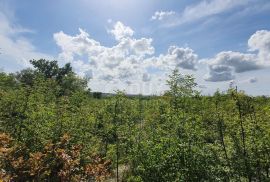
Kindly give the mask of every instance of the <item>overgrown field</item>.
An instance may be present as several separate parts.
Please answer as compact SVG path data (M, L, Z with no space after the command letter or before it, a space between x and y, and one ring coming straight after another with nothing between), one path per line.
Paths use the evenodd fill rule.
M194 90L196 84L193 77L181 75L176 69L168 79L170 90L162 96L145 97L141 96L129 97L118 91L115 96L100 98L91 93L87 86L87 80L79 78L75 74L69 64L61 68L54 62L40 60L31 62L35 68L25 70L12 74L0 73L0 180L9 181L101 181L105 180L159 182L168 181L270 181L270 99L264 96L252 97L237 89L231 88L225 93L216 92L213 96L203 96Z

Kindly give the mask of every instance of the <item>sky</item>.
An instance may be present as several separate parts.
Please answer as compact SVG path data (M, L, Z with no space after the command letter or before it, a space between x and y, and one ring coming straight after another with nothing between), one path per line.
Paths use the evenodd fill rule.
M93 91L110 92L121 90L131 94L161 94L168 89L166 82L168 76L175 68L179 69L181 74L192 74L198 84L197 89L206 95L212 94L217 90L226 91L231 84L251 95L270 95L270 0L144 0L18 0L0 0L0 67L3 72L15 72L30 67L29 60L44 58L50 60L57 60L61 66L70 62L75 72L80 76L90 79L89 86Z

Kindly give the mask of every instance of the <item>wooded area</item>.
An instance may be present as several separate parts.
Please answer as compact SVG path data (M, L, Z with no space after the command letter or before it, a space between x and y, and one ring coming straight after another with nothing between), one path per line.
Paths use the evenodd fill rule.
M180 74L178 70L174 70L168 79L169 90L163 96L141 96L129 97L122 92L118 91L115 96L105 97L96 97L87 86L88 80L80 78L73 72L70 63L61 68L56 61L38 60L32 60L33 69L27 69L11 74L0 72L0 179L7 181L125 181L133 182L176 181L270 181L270 99L265 96L252 97L234 88L230 88L226 93L217 92L212 96L203 96L195 89L196 84L193 76Z

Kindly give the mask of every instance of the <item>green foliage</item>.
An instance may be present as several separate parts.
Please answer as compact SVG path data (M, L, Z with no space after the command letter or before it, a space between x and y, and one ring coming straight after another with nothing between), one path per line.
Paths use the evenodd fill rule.
M100 99L101 99L102 95L102 93L100 92L94 92L92 93L93 97L93 98Z
M61 80L64 76L70 74L68 73L72 73L72 68L70 64L71 63L66 64L63 68L59 68L57 61L50 61L42 59L38 60L31 60L30 63L31 63L38 73L42 74L46 77L44 78L54 78L59 81L61 81Z
M254 97L249 96L232 88L226 93L217 92L212 96L201 96L195 89L196 83L192 76L182 75L175 69L167 82L171 89L164 96L148 97L139 96L135 97L129 97L118 91L114 96L106 97L92 96L87 88L87 80L79 78L68 64L60 68L56 61L37 60L32 62L34 69L27 69L15 74L0 73L0 142L1 178L25 181L70 181L91 180L102 181L108 178L109 172L114 173L109 178L132 182L147 181L270 181L270 122L270 99L264 96ZM48 144L56 147L47 149Z
M9 74L9 75L3 72L0 72L0 80L1 80L0 84L0 88L1 90L14 89L12 88L16 87L16 80L12 74Z
M198 85L195 82L195 78L191 75L182 75L179 71L178 69L174 69L171 75L169 75L169 79L167 81L168 86L169 84L170 90L167 92L172 96L177 97L181 97L192 96L197 92L193 89Z

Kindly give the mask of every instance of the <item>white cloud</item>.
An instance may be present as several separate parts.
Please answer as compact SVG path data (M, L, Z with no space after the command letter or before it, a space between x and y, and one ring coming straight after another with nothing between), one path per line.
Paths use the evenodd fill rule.
M142 79L144 82L147 82L151 80L151 76L147 73L144 73Z
M261 30L252 35L248 41L248 44L250 48L250 51L258 51L258 55L260 63L263 64L270 65L270 31L265 30Z
M168 51L168 53L167 57L170 57L175 62L177 67L180 67L185 69L196 70L196 65L198 61L198 57L191 48L180 48L175 46L171 46Z
M130 47L131 51L134 51L134 54L142 55L149 54L147 55L152 55L154 52L154 48L152 46L152 39L142 38L141 39L135 40L136 39L131 40L131 45Z
M245 72L260 69L264 67L258 63L257 55L255 54L248 54L237 52L227 51L225 52L221 52L217 54L214 58L208 60L208 68L209 72L205 79L207 81L214 81L212 82L221 81L227 81L232 79L235 78L235 73L241 73Z
M108 32L115 36L116 42L115 46L108 47L103 45L98 41L94 39L84 30L80 29L78 35L69 35L61 31L54 34L54 39L61 50L58 56L60 62L63 63L71 62L74 69L80 76L84 76L91 79L91 89L96 90L111 92L116 89L129 89L128 93L157 93L167 88L164 85L167 76L175 67L189 71L200 71L199 76L204 74L198 69L198 56L191 48L187 47L170 46L165 54L155 55L155 50L152 39L143 37L138 39L134 37L135 32L129 27L120 22L116 22L112 29ZM235 79L237 74L263 68L268 67L270 62L269 56L270 48L270 31L262 30L253 34L248 41L249 53L245 53L229 51L225 51L218 53L214 58L206 59L209 73L203 78L207 81L215 83ZM6 60L21 66L27 66L30 59L37 59L42 58L53 59L48 55L44 54L37 51L35 46L25 37L20 33L31 33L33 31L15 24L2 13L0 13L0 45L2 54L0 54L2 64ZM258 81L258 77L241 77L248 83L254 83Z
M163 20L167 18L174 16L172 15L176 15L176 13L174 11L156 11L152 17L151 16L151 20Z
M33 31L23 27L14 23L13 22L12 18L7 17L4 13L0 11L0 44L1 52L0 56L2 64L6 70L13 71L14 67L18 66L19 64L19 68L31 66L29 64L29 60L34 59L47 58L51 58L51 56L41 53L37 51L35 46L25 37L20 33L32 33Z
M110 31L110 32L113 36L114 34L115 39L119 41L123 39L123 38L132 37L134 33L134 31L129 27L124 25L122 22L119 21L115 23L114 27L115 28Z
M90 69L86 71L85 70L84 74L87 79L92 79L93 77L93 71Z
M238 52L226 51L225 52L221 52L216 55L215 58L211 59L210 61L210 65L224 65L232 67L236 73L240 73L242 72L254 70L262 68L261 67L257 62L257 58L255 54L247 54Z
M181 13L177 13L170 11L166 12L160 11L155 12L151 19L154 20L164 20L164 17L170 17L166 20L169 20L165 23L169 26L174 26L195 21L211 16L220 14L231 10L234 8L248 4L251 0L203 0L196 4L190 5L192 6L187 6Z
M180 21L184 22L188 22L197 20L203 18L213 15L219 14L229 10L236 7L247 4L250 1L248 0L236 0L238 1L232 0L204 0L199 3L192 6L190 6L186 7L181 17L182 20Z
M210 65L209 68L209 72L205 79L207 81L215 82L226 81L231 80L235 78L236 77L232 75L232 68L228 66L222 65Z
M208 68L209 72L204 80L209 81L225 81L233 79L235 77L235 73L241 73L254 70L266 68L270 66L270 31L262 30L253 34L248 41L249 51L257 51L253 53L244 53L228 51L224 51L219 53L213 58L208 60Z
M61 53L59 55L59 61L63 63L71 62L76 72L82 76L86 76L89 72L92 79L90 83L102 83L111 89L116 85L120 88L127 86L131 86L135 84L140 85L151 82L160 84L160 81L156 81L161 77L161 73L147 71L152 68L163 69L162 78L164 72L169 72L176 67L188 70L196 70L197 56L192 49L173 46L170 47L165 55L154 56L155 50L152 44L153 39L144 37L140 38L134 38L134 31L129 27L118 21L109 32L109 33L114 35L117 41L115 46L109 47L104 46L99 42L93 39L88 33L81 29L79 29L79 34L74 36L68 35L61 31L54 34L54 38L57 44L61 49Z
M63 51L59 54L59 60L64 63L68 62L72 62L76 71L82 74L90 70L92 74L93 79L97 79L102 80L108 82L115 82L119 81L124 82L135 80L134 79L144 72L143 61L145 57L154 54L154 49L152 45L152 39L145 38L137 39L133 38L133 30L119 22L114 25L114 29L109 32L114 34L117 41L118 41L116 45L111 47L107 47L103 46L97 41L91 38L90 35L83 30L79 29L80 34L73 36L68 35L62 32L55 33L54 38L57 44ZM80 61L81 57L86 57L86 60Z
M168 49L167 54L164 55L162 54L157 57L152 57L146 60L146 61L148 65L161 70L166 71L170 71L175 68L181 68L183 69L196 71L197 70L196 66L198 62L198 55L194 53L194 52L191 48L187 47L183 48L184 47L170 46Z

